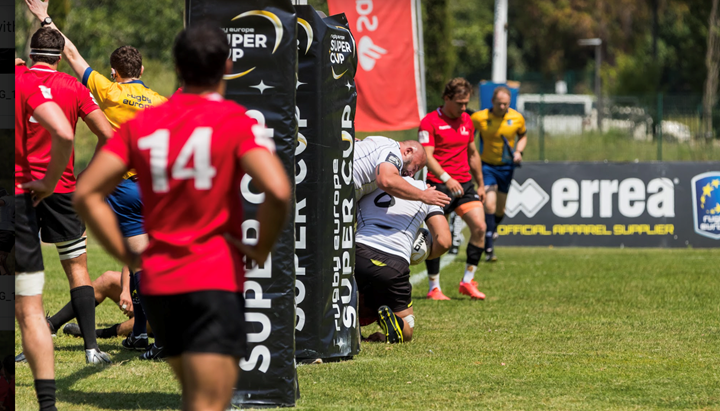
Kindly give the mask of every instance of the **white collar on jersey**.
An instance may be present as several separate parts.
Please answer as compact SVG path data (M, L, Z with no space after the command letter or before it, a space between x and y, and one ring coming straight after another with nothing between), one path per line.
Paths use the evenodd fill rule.
M54 69L36 67L32 67L28 70L42 71L47 72L55 72L58 70L52 70Z

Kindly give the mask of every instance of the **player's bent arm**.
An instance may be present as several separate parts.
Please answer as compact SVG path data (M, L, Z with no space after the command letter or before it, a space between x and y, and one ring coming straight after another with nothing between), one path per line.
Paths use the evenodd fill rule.
M137 254L132 252L127 245L120 231L115 214L107 203L105 199L121 181L123 175L128 169L121 159L114 154L102 150L92 161L83 174L83 178L79 179L73 199L73 204L77 211L102 245L109 253L126 265L134 267L138 267Z
M516 151L523 152L527 144L527 133L520 135L517 137L519 137L516 145Z
M474 141L468 144L468 156L469 166L471 170L472 175L481 189L484 185L482 170L482 165L480 155L474 142Z
M266 195L264 201L259 207L256 217L260 226L257 244L253 247L255 256L250 256L257 261L265 261L286 221L292 195L290 183L280 160L272 153L263 149L253 149L243 155L240 160L243 168L253 179L253 185ZM246 249L244 254L248 254Z
M432 247L431 252L427 259L432 259L437 258L446 253L450 247L452 242L452 238L447 220L444 215L437 214L426 219L425 224L427 225L430 232L433 237Z
M51 135L51 158L45 175L43 179L52 185L53 189L59 180L67 165L71 155L73 146L74 134L71 126L60 106L53 102L48 102L41 105L34 110L33 116Z
M98 154L100 150L113 135L113 130L111 125L101 110L99 109L93 111L86 116L84 120L92 132L96 135L98 139L93 158Z
M399 173L396 167L392 163L384 162L376 167L376 181L378 188L395 197L407 200L416 201L423 201L423 191L414 186L404 179Z

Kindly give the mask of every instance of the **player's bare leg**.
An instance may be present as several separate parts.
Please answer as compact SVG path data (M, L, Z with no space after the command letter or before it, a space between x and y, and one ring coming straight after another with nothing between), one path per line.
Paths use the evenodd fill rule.
M480 203L478 206L469 210L462 215L463 219L468 226L471 234L467 249L466 269L464 273L463 279L459 286L459 293L471 296L472 299L484 299L485 295L477 290L477 283L474 279L478 263L481 257L485 243L486 226L484 210Z
M236 384L239 372L239 358L224 355L205 353L186 354L167 360L180 381L183 388L183 411L224 411L231 401L233 388Z
M15 313L21 333L23 350L32 372L41 409L46 410L55 410L55 387L54 358L52 338L46 323L42 302L42 294L27 296L17 295L15 302Z
M486 196L484 206L486 227L487 227L485 243L486 262L493 262L497 260L497 258L494 253L494 244L493 244L497 228L496 226L497 219L496 214L499 209L504 211L505 201L508 195L500 192L499 194L497 185L485 186ZM502 196L502 208L498 207L498 206Z

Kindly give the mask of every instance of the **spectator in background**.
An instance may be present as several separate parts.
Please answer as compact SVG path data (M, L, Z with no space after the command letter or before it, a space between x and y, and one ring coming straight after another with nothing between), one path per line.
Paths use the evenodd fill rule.
M459 287L459 292L474 299L484 299L485 295L478 290L474 275L484 247L485 227L483 208L484 193L480 157L474 141L474 128L469 115L465 112L473 89L469 82L462 78L454 78L447 83L443 94L444 104L427 115L421 122L418 137L427 154L428 184L451 197L452 201L443 208L446 216L453 211L462 218L470 228L471 237L467 247L466 269ZM426 260L429 282L428 298L436 300L449 300L441 291L439 279L440 260L436 258ZM478 185L477 192L473 183L473 177Z
M519 166L523 158L523 152L527 143L525 121L523 116L518 112L510 107L511 94L509 89L503 86L495 88L492 99L493 108L477 111L471 117L475 128L479 133L483 147L482 156L482 172L485 185L486 199L485 204L485 220L487 228L485 236L485 243L486 261L493 262L497 260L492 243L497 236L497 228L504 216L508 192L513 176L514 169Z

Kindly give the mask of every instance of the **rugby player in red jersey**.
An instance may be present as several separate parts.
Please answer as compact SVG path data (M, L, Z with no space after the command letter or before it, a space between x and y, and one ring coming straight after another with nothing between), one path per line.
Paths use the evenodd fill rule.
M458 291L475 299L484 299L485 295L477 290L477 284L473 278L484 247L486 225L483 208L483 203L485 196L480 156L474 141L474 128L470 116L465 112L472 90L470 83L462 78L454 78L446 84L443 95L444 104L423 118L420 125L418 139L425 149L428 157L427 166L429 171L427 178L428 184L453 198L452 202L443 208L446 215L453 211L465 221L471 232L471 237L467 247L466 269ZM450 299L441 292L439 280L440 263L439 259L427 259L426 263L429 280L429 288L428 299L445 300ZM477 192L473 183L473 177L478 185Z
M60 107L52 101L52 93L41 87L37 78L23 66L15 66L15 194L16 214L15 313L22 336L22 344L30 366L41 411L55 411L55 381L53 345L51 335L46 323L42 300L42 292L44 284L44 268L40 240L38 236L39 222L34 207L52 194L70 158L74 136L72 128ZM26 125L31 115L50 132L51 155L45 172L39 180L34 179L28 159L27 134Z
M167 103L143 111L123 125L91 163L77 190L74 203L103 246L114 256L131 266L137 266L137 256L127 246L117 225L115 215L104 200L130 167L137 170L144 203L144 219L150 243L142 254L141 289L147 298L144 304L155 334L163 337L168 362L182 384L184 410L224 410L229 404L239 371L239 360L245 353L243 256L256 261L265 261L282 227L289 209L291 190L287 175L274 153L274 144L238 104L222 99L225 87L222 75L231 71L232 62L227 60L229 49L225 33L215 26L197 25L183 30L176 38L173 51L177 71L184 85L182 93L172 96ZM242 237L242 210L240 182L245 172L253 178L253 185L265 195L258 209L259 236L252 247L235 240Z
M74 173L74 151L62 176L52 195L39 204L36 211L40 221L42 240L47 243L54 243L58 251L60 260L69 282L71 302L83 336L87 363L98 364L111 362L109 356L98 349L95 332L95 300L87 265L85 226L72 206L72 194L75 189L76 181ZM96 153L113 134L112 127L86 88L72 76L56 71L65 42L61 32L46 26L36 31L31 39L30 58L35 62L29 70L30 74L36 76L41 84L61 107L74 130L79 117L83 119L91 130L98 138ZM39 178L46 168L50 157L50 134L30 116L27 126L28 160L33 177Z

